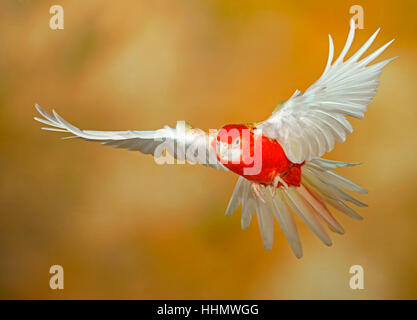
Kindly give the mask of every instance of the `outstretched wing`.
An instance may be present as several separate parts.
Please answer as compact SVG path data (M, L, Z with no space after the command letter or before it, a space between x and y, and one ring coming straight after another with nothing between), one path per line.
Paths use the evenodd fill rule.
M52 131L71 133L72 136L63 138L81 138L91 141L98 141L102 144L124 149L139 151L145 154L151 154L158 158L166 152L175 158L182 161L186 160L191 163L199 163L213 168L227 170L217 159L215 152L211 145L215 135L209 135L202 130L192 128L184 122L178 122L176 128L165 126L164 128L152 131L104 131L82 130L74 126L66 121L53 110L53 115L49 114L38 105L34 105L43 118L34 117L34 119L51 127L44 127L41 129Z
M256 126L262 129L263 134L278 141L283 148L288 158L295 163L301 163L321 156L326 152L330 152L334 147L334 141L344 142L347 134L354 132L351 125L344 116L349 116L362 119L367 110L366 106L371 103L376 93L376 89L379 84L377 80L386 64L395 58L390 59L368 66L377 57L391 44L392 40L362 60L357 61L370 46L376 37L380 29L378 29L354 55L347 60L343 61L353 41L355 30L354 21L350 20L350 31L345 46L336 61L332 64L334 49L332 39L329 34L329 54L327 64L321 77L303 93L296 90L292 97L288 100L265 121Z

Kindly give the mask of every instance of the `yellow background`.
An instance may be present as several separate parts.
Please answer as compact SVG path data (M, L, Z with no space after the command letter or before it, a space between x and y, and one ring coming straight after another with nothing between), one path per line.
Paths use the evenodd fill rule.
M113 1L91 0L52 1L2 0L0 4L0 202L0 298L51 298L203 299L226 298L237 299L342 298L366 299L417 298L417 172L416 168L417 26L416 1L225 1ZM370 193L359 198L370 205L357 211L366 218L359 223L337 213L347 232L344 236L333 234L334 246L327 248L303 225L299 223L304 252L302 260L296 260L276 223L274 250L263 250L256 218L248 230L240 231L240 210L230 218L223 215L237 178L232 174L192 165L156 165L152 157L78 140L60 140L60 134L43 132L33 118L36 114L33 104L37 103L49 110L53 107L65 118L81 128L102 130L155 129L182 119L206 130L226 124L259 121L268 117L278 101L287 99L295 89L305 90L323 71L328 51L328 32L334 37L336 55L343 48L348 31L349 9L352 4L363 5L365 30L358 30L353 47L354 51L381 25L382 30L371 50L375 49L393 38L397 39L377 61L396 56L400 57L385 68L377 96L364 121L352 120L355 130L343 146L339 144L326 158L354 162L362 161L364 165L339 171L369 189ZM49 266L61 264L65 271L65 290L56 292L49 288ZM349 267L357 263L365 269L365 290L355 291L349 288ZM60 3L65 9L65 29L54 31L49 28L49 7Z

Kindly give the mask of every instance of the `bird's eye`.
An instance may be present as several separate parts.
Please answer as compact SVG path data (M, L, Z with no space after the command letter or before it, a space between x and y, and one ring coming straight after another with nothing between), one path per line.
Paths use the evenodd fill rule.
M237 138L234 142L234 144L235 146L240 145L240 138Z

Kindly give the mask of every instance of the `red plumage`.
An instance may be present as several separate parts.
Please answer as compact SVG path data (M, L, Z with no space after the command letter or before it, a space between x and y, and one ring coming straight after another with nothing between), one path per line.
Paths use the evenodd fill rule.
M278 175L289 185L300 186L301 178L301 166L305 163L298 164L292 163L286 156L284 151L278 142L261 134L257 135L254 130L257 129L251 125L233 124L229 124L222 128L217 136L216 141L226 143L231 147L237 139L240 139L240 149L243 151L239 162L235 161L227 160L222 159L219 155L218 145L213 141L212 146L215 148L218 160L227 168L233 172L246 178L247 180L265 185L271 185L274 178ZM261 169L259 173L254 175L246 175L244 169L251 168L255 165L254 155L255 157L255 147L256 143L261 143L262 152L261 153ZM249 130L249 134L244 134L244 130ZM248 149L250 152L243 152ZM278 187L283 184L279 183Z

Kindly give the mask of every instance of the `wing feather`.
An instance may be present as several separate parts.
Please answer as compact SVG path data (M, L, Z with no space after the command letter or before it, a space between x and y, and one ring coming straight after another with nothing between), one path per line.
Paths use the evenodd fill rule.
M347 135L353 132L353 128L345 116L363 119L364 114L376 93L376 89L379 84L378 78L382 72L383 67L395 58L388 59L370 66L367 66L375 59L391 44L393 39L360 61L359 59L371 45L379 32L380 28L368 39L362 47L347 60L345 58L353 42L356 27L351 19L349 33L345 45L333 64L334 47L332 39L329 34L329 54L325 69L319 79L302 94L297 89L292 97L288 100L265 121L257 125L263 130L263 134L278 141L283 148L288 158L295 163L299 163L321 157L325 152L331 151L334 147L334 140L343 143Z
M158 147L160 147L167 151L170 155L180 160L184 160L190 154L195 156L191 159L187 158L191 162L197 162L201 164L218 169L228 170L216 159L215 151L211 146L212 139L214 139L214 135L210 136L202 130L189 128L178 122L176 128L165 126L164 128L152 131L105 131L83 130L76 127L65 120L54 109L52 115L47 112L38 105L34 105L43 118L35 117L35 120L51 127L42 127L43 130L71 133L73 136L63 138L72 138L76 137L91 141L97 141L104 145L109 145L118 148L139 151L145 154L152 154L156 156L160 155Z

